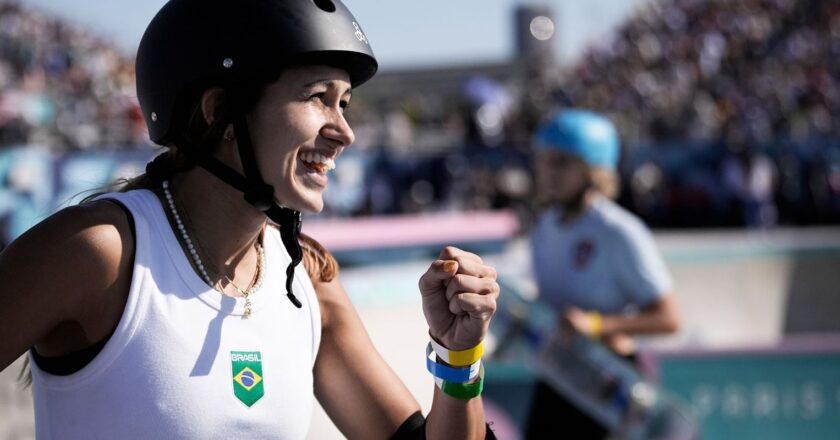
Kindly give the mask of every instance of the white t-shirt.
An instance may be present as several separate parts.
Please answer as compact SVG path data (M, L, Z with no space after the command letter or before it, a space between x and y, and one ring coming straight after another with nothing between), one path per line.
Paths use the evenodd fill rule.
M560 220L561 212L558 208L549 209L540 216L532 236L532 260L540 297L560 311L570 306L607 313L620 313L631 307L644 308L672 289L672 282L664 263L652 239L650 232L640 220L607 198L599 196L588 210L570 224L563 224Z
M158 198L146 189L102 196L119 201L131 211L135 227L135 255L131 285L124 312L112 336L94 359L79 371L67 376L55 376L41 370L31 361L37 438L42 439L174 439L243 438L304 439L309 426L313 399L313 368L321 338L320 313L314 290L302 264L295 269L294 290L304 307L297 309L285 296L285 272L290 259L275 228L268 228L264 240L266 273L262 287L251 295L253 313L244 319L244 299L225 296L207 286L194 271L171 229Z

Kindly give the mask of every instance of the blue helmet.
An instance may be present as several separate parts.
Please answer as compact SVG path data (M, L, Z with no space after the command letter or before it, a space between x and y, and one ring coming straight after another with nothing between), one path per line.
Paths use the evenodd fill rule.
M575 155L591 166L596 166L608 168L615 168L619 159L620 146L618 134L613 124L606 118L594 112L583 110L565 110L557 113L539 127L534 137L534 144L537 149L562 151Z

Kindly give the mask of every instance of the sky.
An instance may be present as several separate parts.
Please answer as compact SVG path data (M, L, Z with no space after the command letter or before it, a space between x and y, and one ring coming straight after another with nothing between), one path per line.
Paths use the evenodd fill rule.
M642 4L651 0L546 0L525 2L521 0L344 0L346 4L361 24L371 43L383 70L402 68L507 60L513 53L513 12L518 3L552 7L556 31L555 40L555 53L558 60L567 63L589 45L605 41L616 26ZM146 25L166 0L18 0L23 3L36 6L46 11L66 17L89 28L99 35L114 39L127 53L133 55Z

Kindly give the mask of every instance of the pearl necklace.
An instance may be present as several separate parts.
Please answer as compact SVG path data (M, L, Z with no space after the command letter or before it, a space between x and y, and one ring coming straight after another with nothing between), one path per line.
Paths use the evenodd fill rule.
M165 197L167 201L171 214L175 221L182 238L191 256L203 279L208 286L215 289L214 283L211 280L207 272L196 248L189 236L186 228L181 219L175 206L174 199L169 189L169 182L165 180L162 184ZM257 278L253 285L249 289L244 290L235 285L231 279L225 275L228 282L245 298L244 315L247 319L252 313L252 306L250 296L255 292L260 289L264 278L265 256L264 250L260 244L255 244L258 255Z

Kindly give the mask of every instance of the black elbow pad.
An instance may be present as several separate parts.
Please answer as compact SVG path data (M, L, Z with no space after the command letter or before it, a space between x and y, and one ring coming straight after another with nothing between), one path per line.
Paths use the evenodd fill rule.
M419 410L407 418L390 438L392 440L426 440L425 429L425 418ZM496 440L496 437L491 429L489 425L487 425L485 439L488 440Z

